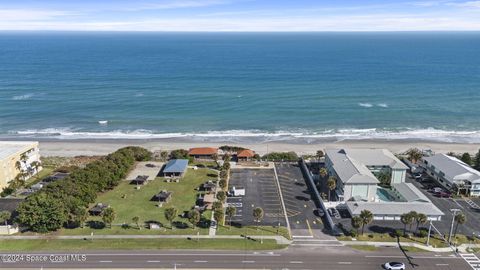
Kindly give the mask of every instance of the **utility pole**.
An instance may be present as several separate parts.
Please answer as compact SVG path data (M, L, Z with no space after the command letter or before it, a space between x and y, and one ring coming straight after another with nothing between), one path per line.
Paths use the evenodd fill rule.
M453 231L454 226L455 218L457 214L457 212L459 212L462 210L458 209L450 209L452 212L452 220L449 234L448 241L449 245L451 245L451 238Z
M429 246L430 237L432 226L432 221L430 220L429 224L429 228L427 237L427 241L426 245Z

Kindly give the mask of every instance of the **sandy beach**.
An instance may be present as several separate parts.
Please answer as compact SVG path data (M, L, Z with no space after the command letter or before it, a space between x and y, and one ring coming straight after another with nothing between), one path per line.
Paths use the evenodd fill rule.
M309 154L314 154L318 149L335 148L385 148L395 153L401 153L412 147L423 149L430 149L436 152L445 153L451 151L461 153L465 152L476 153L480 148L480 144L444 143L436 142L414 141L410 141L366 140L348 140L332 142L316 143L309 144L305 143L272 142L266 143L250 143L214 142L202 142L175 140L67 140L57 140L55 141L40 141L40 151L43 156L69 156L67 157L82 155L103 155L114 151L119 148L131 145L142 146L152 151L180 149L180 148L187 149L193 147L211 146L216 147L223 145L235 145L245 147L253 150L262 155L268 152L277 151L295 151L298 155Z

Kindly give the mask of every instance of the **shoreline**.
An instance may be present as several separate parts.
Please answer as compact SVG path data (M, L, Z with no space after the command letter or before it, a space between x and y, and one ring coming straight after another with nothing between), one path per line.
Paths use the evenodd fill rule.
M41 156L61 156L70 157L84 155L88 156L97 155L104 155L112 152L122 147L134 145L143 147L151 151L167 150L168 151L181 148L186 149L194 147L218 147L224 145L229 145L240 146L251 149L261 155L270 152L278 152L293 151L300 155L311 154L315 154L317 150L332 148L385 148L395 153L401 153L413 147L425 150L430 149L435 152L445 153L450 152L462 153L467 152L474 154L480 149L480 143L460 143L411 140L384 140L378 139L350 140L315 142L314 143L302 142L273 141L267 142L237 142L225 140L213 141L198 141L174 138L176 139L81 139L69 140L47 139L29 139L39 141ZM28 139L15 139L15 141L24 141Z

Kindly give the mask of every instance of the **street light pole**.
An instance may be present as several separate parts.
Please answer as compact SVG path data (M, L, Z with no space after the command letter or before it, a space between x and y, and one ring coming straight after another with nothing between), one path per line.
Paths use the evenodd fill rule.
M432 221L430 220L428 233L427 237L427 241L426 245L429 246L430 237L432 226Z
M449 246L451 243L451 238L453 231L454 224L456 215L458 214L456 213L462 211L459 209L450 209L452 212L452 219L449 235L448 240Z

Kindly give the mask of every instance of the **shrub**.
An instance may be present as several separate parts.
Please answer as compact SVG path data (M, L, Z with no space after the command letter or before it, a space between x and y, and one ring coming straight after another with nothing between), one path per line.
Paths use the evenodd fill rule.
M298 160L298 155L294 152L272 152L263 156L263 159L274 161L286 160L287 161L294 161Z
M418 237L423 237L421 238L426 237L428 236L428 230L426 229L420 229L417 234Z
M182 149L179 149L171 151L170 156L173 159L189 159L188 152L188 150Z
M355 229L351 229L349 233L350 236L352 237L356 237L357 235L357 231Z

